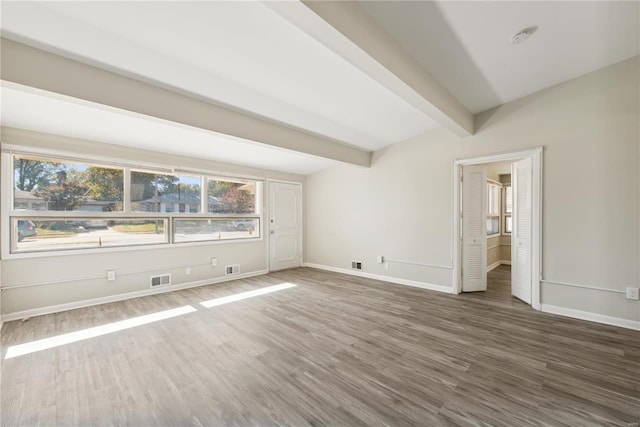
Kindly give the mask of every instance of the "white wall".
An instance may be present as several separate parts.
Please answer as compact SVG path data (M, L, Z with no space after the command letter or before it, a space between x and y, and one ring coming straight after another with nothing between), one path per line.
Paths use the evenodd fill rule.
M3 294L2 289L2 258L0 253L0 333L2 328L3 323L2 312L2 298ZM2 162L0 160L0 188L2 188L2 165L1 167ZM0 243L4 237L3 231L0 226ZM1 199L1 193L0 195L0 201Z
M263 231L264 239L253 241L212 243L208 244L178 245L171 247L147 247L95 250L77 255L52 254L11 258L4 254L1 262L2 314L8 318L40 312L46 307L79 303L149 290L149 276L171 272L173 284L204 283L225 279L224 266L231 264L240 264L241 273L248 274L263 273L268 269L268 247L267 234ZM216 163L207 161L133 149L7 128L2 128L2 144L20 145L44 149L65 151L80 156L97 157L152 163L160 166L190 168L217 173L234 174L271 179L280 179L304 183L303 176ZM106 281L106 270L116 269L117 281ZM210 262L211 257L218 257L218 266L200 265ZM14 288L19 285L44 283L57 282L38 286ZM192 274L186 275L185 265L192 265ZM263 197L263 212L267 212L267 197Z
M407 279L451 287L451 269L391 264L388 270L374 260L378 256L450 267L452 247L452 164L454 159L543 146L543 277L548 280L620 290L628 286L639 286L640 232L640 125L639 100L640 58L631 59L477 115L475 136L459 139L444 128L376 152L370 170L344 166L315 174L307 177L306 263L349 269L351 260L363 261L364 272L399 279ZM634 321L640 321L640 302L626 300L622 294L545 284L542 288L542 303Z
M489 237L487 239L487 267L491 267L495 264L501 262L501 238L500 234L495 236Z
M451 226L452 197L451 186L451 163L446 157L438 161L429 161L441 156L440 142L418 139L389 147L374 153L371 169L340 167L307 176L306 262L341 268L350 268L352 261L362 261L364 271L377 274L451 287L451 271L443 268L429 268L391 263L388 270L374 261L377 255L404 261L428 263L445 267L451 265ZM459 138L447 130L441 129L429 135L438 135L443 146L452 147Z

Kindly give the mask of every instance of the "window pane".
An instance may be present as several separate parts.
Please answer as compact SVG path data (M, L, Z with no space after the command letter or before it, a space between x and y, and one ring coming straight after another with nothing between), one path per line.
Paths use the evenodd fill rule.
M200 177L166 175L135 171L131 171L131 193L132 211L137 212L200 213L200 200L201 184Z
M174 243L205 241L240 239L256 238L260 237L259 228L259 219L255 218L231 219L214 219L174 219Z
M499 228L500 218L498 217L487 217L487 235L494 235L499 233Z
M86 164L58 162L37 158L14 156L14 209L64 211L82 211L99 212L122 211L123 207L123 169L118 169Z
M101 218L47 218L41 219L12 218L13 240L14 252L31 252L75 249L157 244L168 243L167 224L167 219L134 219L108 220Z
M508 213L512 213L512 187L510 186L505 188L505 212Z
M256 208L257 181L247 180L209 177L207 185L208 195L208 213L215 213L242 214L253 214L257 213Z
M512 233L512 218L509 214L509 216L505 216L505 233Z
M492 184L488 184L488 190L487 211L488 215L500 215L500 186Z

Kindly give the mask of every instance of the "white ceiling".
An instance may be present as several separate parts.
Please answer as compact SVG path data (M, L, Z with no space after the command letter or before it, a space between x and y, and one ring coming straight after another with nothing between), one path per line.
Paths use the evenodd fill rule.
M1 90L3 124L14 128L36 130L41 132L148 150L266 169L299 174L309 174L335 166L336 162L328 159L273 147L171 122L105 106L100 106L84 101L31 89L25 90L4 84Z
M515 162L513 161L503 161L499 162L494 162L485 164L491 172L492 171L499 175L509 174L510 176L511 172L511 165Z
M435 121L313 37L313 31L295 25L261 2L188 1L102 2L24 2L2 1L1 20L2 36L213 103L220 104L355 147L372 151L440 127ZM366 1L358 3L472 113L482 111L639 54L640 2L493 2ZM7 85L2 90L2 125L282 171L309 174L336 165L335 161L206 131L90 103ZM509 38L519 30L535 24L539 30L524 44L512 45Z
M434 128L436 123L389 91L260 2L202 2L3 2L2 25L3 36L31 44L152 83L179 90L206 100L231 106L267 118L369 150L375 150Z
M401 1L365 1L360 3L364 8L461 102L473 113L480 112L640 54L640 2L634 1ZM539 27L532 37L522 45L512 45L509 39L519 31L534 25Z

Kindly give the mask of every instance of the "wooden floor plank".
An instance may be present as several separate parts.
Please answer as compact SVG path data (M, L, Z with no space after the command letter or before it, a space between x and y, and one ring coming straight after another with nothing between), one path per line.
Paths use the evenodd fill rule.
M306 268L135 299L6 323L2 329L1 425L110 426L313 425L547 426L602 425L633 426L640 422L640 332L537 312L510 295L508 266L500 266L489 274L489 291L456 296ZM13 346L184 306L194 307L195 312L8 359L5 352ZM199 302L287 282L297 287L206 309Z

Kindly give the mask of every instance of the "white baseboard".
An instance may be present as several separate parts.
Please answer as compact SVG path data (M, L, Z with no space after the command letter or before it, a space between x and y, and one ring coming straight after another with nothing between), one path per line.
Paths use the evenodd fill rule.
M501 265L511 265L511 261L501 260L499 260L487 267L487 272L489 272L494 269Z
M253 272L246 273L230 276L225 276L178 284L164 287L131 292L68 303L38 308L9 313L2 316L2 322L28 318L43 315L103 304L168 292L184 289L203 286L257 276L267 274L269 270L260 270Z
M604 315L558 306L546 304L541 304L541 311L544 312L584 320L635 330L640 330L640 321L636 321Z
M489 272L498 267L501 265L502 265L502 261L498 261L492 264L487 267L487 272Z
M388 282L408 286L430 290L447 293L452 293L451 287L416 281L380 275L353 270L317 264L311 263L304 263L303 266L350 275Z

